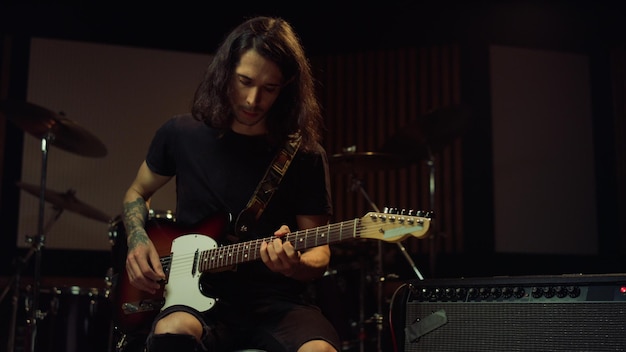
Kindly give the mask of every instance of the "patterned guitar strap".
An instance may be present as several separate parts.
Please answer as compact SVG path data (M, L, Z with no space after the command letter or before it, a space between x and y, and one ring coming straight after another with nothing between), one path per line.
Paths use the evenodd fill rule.
M246 207L238 216L235 225L235 231L240 237L245 235L252 227L255 221L259 219L263 211L271 199L299 147L301 142L301 138L300 134L294 134L289 137L284 147L277 153L248 203Z

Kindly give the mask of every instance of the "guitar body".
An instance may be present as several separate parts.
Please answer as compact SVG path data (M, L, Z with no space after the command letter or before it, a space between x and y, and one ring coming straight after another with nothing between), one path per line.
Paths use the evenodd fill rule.
M193 301L193 307L201 311L206 311L214 305L215 299L203 295L199 287L200 272L193 273L189 260L183 259L187 257L193 258L195 252L216 248L218 245L216 240L220 240L229 221L226 215L220 214L209 218L195 226L189 227L183 227L170 220L157 218L149 220L146 225L146 231L156 248L167 276L167 282L154 294L142 291L132 286L126 272L122 269L117 275L117 279L112 290L113 314L113 322L122 332L129 333L148 329L159 311L171 305L182 304L190 305ZM173 272L188 272L188 275L169 275Z

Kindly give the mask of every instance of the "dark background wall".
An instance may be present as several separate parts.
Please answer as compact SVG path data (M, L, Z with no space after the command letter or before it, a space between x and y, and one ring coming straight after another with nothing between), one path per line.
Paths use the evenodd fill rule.
M123 7L56 4L3 4L0 26L3 34L2 98L23 99L26 92L28 41L30 37L54 38L201 53L211 53L227 30L247 16L258 14L275 14L289 19L300 34L318 73L329 82L336 82L343 77L329 75L328 61L366 53L372 57L367 60L382 62L385 54L405 50L397 56L422 55L428 73L417 78L419 84L426 85L414 106L413 115L423 114L431 109L461 103L471 105L476 116L484 116L469 123L472 133L462 141L462 179L461 201L484 199L484 204L457 208L457 220L479 217L485 221L480 234L473 234L466 229L463 244L451 252L468 255L493 251L493 230L488 230L493 219L492 191L489 70L488 51L491 44L581 54L589 57L593 106L594 145L597 162L597 180L600 254L610 256L624 253L624 232L620 214L620 188L622 157L621 145L623 112L623 90L619 90L623 81L624 6L608 2L557 2L521 1L488 2L424 1L393 1L382 4L354 4L339 8L320 3L295 7L249 4L200 10L191 5L150 6L127 5ZM21 132L9 124L3 130L4 137L2 209L14 208L17 191L13 181L19 180ZM326 120L339 121L327 139L330 154L341 152L339 148L351 142L349 137L337 137L332 134L347 129L361 129L341 123L341 117L331 116ZM3 221L5 248L13 246L14 218ZM442 75L441 82L452 81L447 97L441 97L436 78L425 84L428 76ZM379 139L376 144L364 142L360 151L374 150L395 131L389 130L386 135L358 137ZM328 86L323 100L329 110L340 98L332 95ZM344 110L356 109L357 102L344 102ZM350 217L351 213L339 213L339 218ZM372 120L381 119L375 114L368 114Z
M226 32L247 16L259 14L279 15L291 21L302 38L321 83L320 91L329 128L325 144L329 154L340 153L342 147L357 144L359 151L374 151L411 119L434 109L464 104L471 106L473 114L460 139L450 143L438 154L437 181L442 186L436 209L438 227L445 235L432 240L406 242L409 252L422 272L429 277L449 277L494 275L626 272L626 157L625 153L626 15L624 4L610 1L387 1L383 3L354 2L345 4L316 2L290 5L264 2L211 4L210 8L190 4L136 5L2 4L0 10L1 57L0 98L25 99L27 88L29 37L40 37L211 54ZM596 178L597 254L587 255L496 253L495 249L491 106L489 47L497 45L582 55L588 59ZM7 121L1 128L1 197L0 252L3 276L9 277L14 271L15 245L18 190L14 183L20 179L22 132ZM363 176L375 200L384 197L428 207L428 169L420 164L403 173L393 171ZM49 254L48 275L94 278L100 277L109 265L109 253L70 253L61 251ZM351 182L343 174L334 177L337 220L361 216L369 205L357 194L346 196L342 190ZM415 277L395 246L386 246L385 269L404 278ZM349 266L363 254L351 247L336 256ZM359 92L359 81L364 86L384 84L382 88ZM408 180L418 180L416 186L404 187ZM357 98L362 96L369 97L369 104ZM479 218L481 227L472 226ZM532 218L533 209L525 209Z

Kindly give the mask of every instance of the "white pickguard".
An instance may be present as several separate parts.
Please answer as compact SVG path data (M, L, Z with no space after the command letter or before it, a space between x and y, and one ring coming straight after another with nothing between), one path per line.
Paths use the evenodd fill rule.
M217 248L217 242L209 236L193 234L179 236L172 242L171 251L171 259L170 270L167 284L165 286L164 293L165 303L162 309L179 304L190 306L201 312L207 311L213 307L216 299L202 295L199 280L202 274L195 267L194 256L196 252Z

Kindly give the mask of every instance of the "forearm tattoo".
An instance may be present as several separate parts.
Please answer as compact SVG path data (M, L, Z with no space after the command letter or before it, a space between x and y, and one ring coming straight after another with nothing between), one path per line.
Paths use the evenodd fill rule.
M124 203L123 220L127 235L127 242L129 250L134 248L139 244L143 244L147 243L149 239L144 228L148 212L147 206L145 200L142 198L138 198L134 201Z

